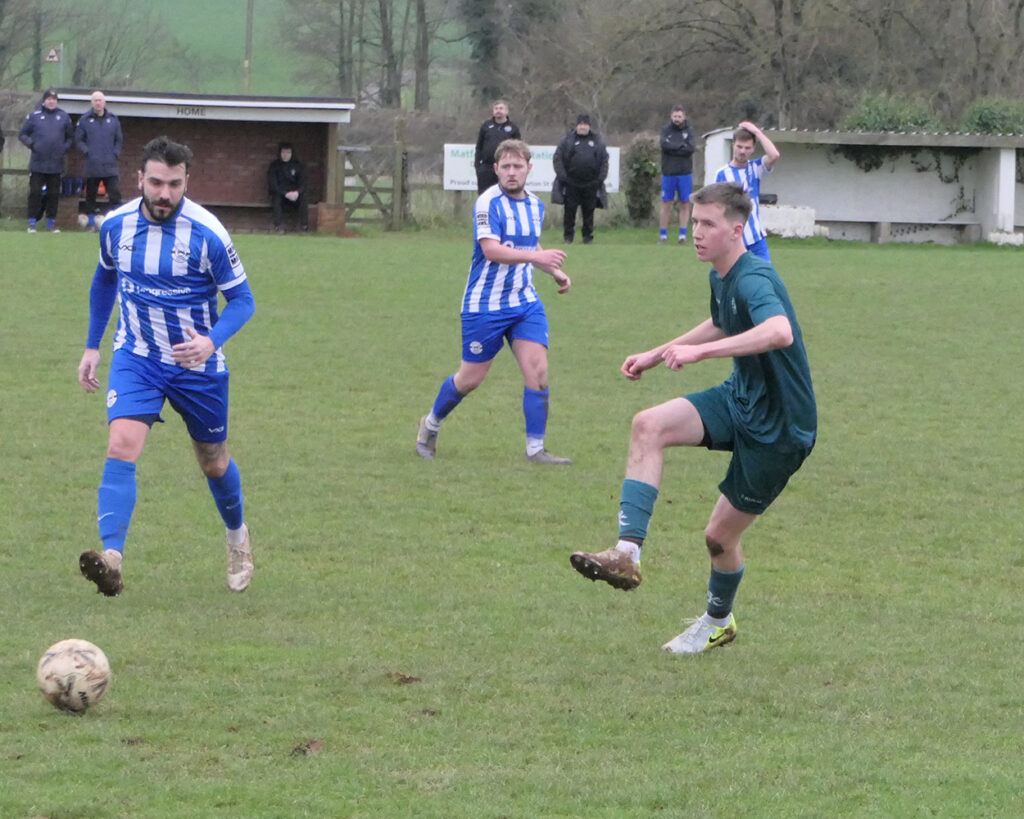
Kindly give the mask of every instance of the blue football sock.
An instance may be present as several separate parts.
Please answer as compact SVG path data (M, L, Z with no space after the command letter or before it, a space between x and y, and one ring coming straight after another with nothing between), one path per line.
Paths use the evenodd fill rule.
M456 389L454 383L454 374L446 379L441 386L438 393L433 406L432 413L439 421L444 419L462 401L465 396Z
M667 239L667 228L665 229L660 229L659 232L659 237L662 239Z
M95 214L89 213L87 223L89 227L95 227Z
M134 509L137 494L136 475L136 464L129 462L108 458L105 463L102 479L97 494L97 511L100 537L105 549L114 549L122 553Z
M744 573L744 568L731 572L723 572L712 567L708 587L708 601L707 612L709 616L716 618L723 618L728 617L732 610L737 590Z
M225 524L228 529L238 529L244 524L244 508L240 472L234 461L230 458L228 468L220 478L207 478L208 484L218 509Z
M687 228L680 228L679 233L679 239L684 241L687 237Z
M526 427L526 433L528 437L541 439L545 437L549 403L549 389L539 390L534 390L524 387L522 404Z
M649 522L653 512L655 502L658 496L658 488L648 483L627 478L623 481L621 495L619 517L619 537L642 541L646 539Z

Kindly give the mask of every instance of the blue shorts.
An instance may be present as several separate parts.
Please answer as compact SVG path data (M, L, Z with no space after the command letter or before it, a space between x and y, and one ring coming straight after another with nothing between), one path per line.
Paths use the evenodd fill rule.
M725 478L718 487L721 492L736 509L754 515L763 514L785 487L790 477L796 472L813 449L813 445L795 450L784 449L757 441L734 423L731 405L733 400L731 388L724 384L704 391L684 396L697 408L705 429L704 445L711 450L733 452Z
M693 181L692 173L682 175L662 176L662 202L671 202L678 195L679 202L689 202L691 197Z
M156 421L163 421L160 415L165 400L169 401L173 408L185 421L190 436L196 441L214 443L225 441L227 436L229 373L209 374L152 361L123 350L116 350L112 357L107 398L108 423L118 418L135 418L151 425Z
M524 310L462 313L462 360L469 362L484 362L492 360L502 348L505 338L510 342L519 339L536 342L548 347L548 323L543 305L539 300L529 304Z

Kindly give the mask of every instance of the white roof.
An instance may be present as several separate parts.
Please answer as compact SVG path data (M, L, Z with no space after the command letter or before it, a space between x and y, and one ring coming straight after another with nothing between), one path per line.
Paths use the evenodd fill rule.
M134 117L252 121L275 121L325 123L348 123L355 104L354 100L342 98L223 96L149 92L113 91L104 95L111 110L120 117ZM60 105L71 114L82 114L90 109L92 91L58 89Z

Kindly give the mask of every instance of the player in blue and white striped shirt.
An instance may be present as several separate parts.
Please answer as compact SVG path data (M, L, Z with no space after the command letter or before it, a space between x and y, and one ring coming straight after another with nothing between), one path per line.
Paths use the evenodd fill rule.
M98 495L98 522L103 551L86 550L79 558L81 571L106 596L116 596L123 588L121 569L124 546L136 499L136 466L152 424L159 420L165 400L184 418L199 463L227 529L228 584L231 591L244 591L252 580L253 560L244 515L240 473L227 451L228 373L221 347L253 315L254 303L244 268L225 229L213 214L184 197L192 151L161 136L144 146L138 183L142 196L109 213L100 230L100 255L90 294L90 320L85 352L78 369L79 383L90 394L98 389L99 346L115 302L119 305L107 397L109 432L107 458ZM218 293L226 298L225 310L218 316Z
M548 325L544 308L533 285L533 269L539 269L553 276L560 294L570 291L571 280L561 269L566 254L560 250L546 250L539 246L545 206L540 199L525 189L532 154L528 146L520 140L505 140L495 151L495 169L499 182L479 195L474 210L474 252L462 303L462 360L458 371L443 382L430 412L420 420L415 451L424 458L434 458L439 426L462 399L481 384L507 338L524 376L523 410L526 421L526 458L533 463L568 464L572 460L552 455L545 447L549 392L547 359Z
M716 182L739 182L752 201L753 209L744 229L743 237L746 248L767 261L771 261L766 239L766 233L760 220L759 199L761 178L771 170L781 154L773 143L753 122L745 121L740 123L733 136L732 161L717 171ZM750 159L754 152L755 138L764 151L764 156L757 159Z

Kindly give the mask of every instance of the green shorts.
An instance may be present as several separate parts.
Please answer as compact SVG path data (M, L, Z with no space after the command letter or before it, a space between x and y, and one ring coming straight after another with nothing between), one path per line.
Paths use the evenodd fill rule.
M813 445L795 450L780 449L777 445L760 443L735 424L731 411L732 395L728 387L720 385L708 390L683 396L696 407L705 428L704 446L713 451L729 451L733 453L726 476L718 488L735 508L746 513L758 515L763 514L785 487L790 477L796 472L813 449Z

